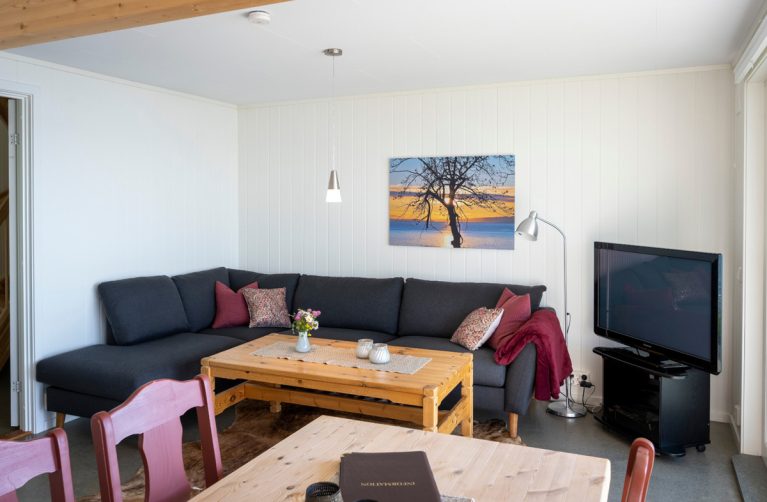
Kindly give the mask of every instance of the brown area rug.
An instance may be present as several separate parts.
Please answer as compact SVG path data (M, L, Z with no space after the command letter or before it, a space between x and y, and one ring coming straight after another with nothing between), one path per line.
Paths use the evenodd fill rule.
M405 423L288 404L283 404L281 413L270 413L268 403L257 401L244 401L236 406L235 420L231 426L219 434L219 443L222 459L224 476L230 473L309 423L322 415L329 415L388 424L407 426ZM188 478L193 488L190 498L205 487L204 472L200 445L199 441L183 443L183 457ZM515 439L510 438L504 422L500 420L474 421L474 437L503 443L524 444L519 437ZM140 502L144 500L144 471L142 466L131 479L122 485L124 502ZM100 502L100 495L81 498L79 502Z

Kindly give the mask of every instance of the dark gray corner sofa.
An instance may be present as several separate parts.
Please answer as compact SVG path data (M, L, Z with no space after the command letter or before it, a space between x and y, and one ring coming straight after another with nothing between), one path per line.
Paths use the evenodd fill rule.
M47 385L46 406L61 421L66 414L88 417L100 410L109 410L123 401L142 384L157 378L189 379L200 372L200 359L270 333L289 331L284 329L239 327L210 329L215 315L214 283L218 280L236 290L257 280L261 288L285 287L289 311L302 307L322 310L321 327L313 335L317 337L355 341L361 337L398 346L465 352L464 348L451 342L449 338L469 312L481 306L494 307L505 286L517 294L530 293L533 310L538 309L545 286L525 286L482 283L458 283L396 278L379 279L282 274L263 274L235 269L218 268L173 277L161 276L135 278L102 283L98 288L107 320L107 344L89 346L47 358L37 363L37 379ZM474 352L474 396L476 413L500 417L509 414L515 426L517 414L525 414L532 397L536 363L536 348L530 343L508 368L494 363L492 349L483 347ZM450 396L444 404L451 404L458 396Z

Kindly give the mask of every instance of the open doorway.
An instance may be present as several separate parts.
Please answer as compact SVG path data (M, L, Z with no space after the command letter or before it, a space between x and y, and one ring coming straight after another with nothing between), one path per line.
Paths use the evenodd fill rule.
M18 102L13 99L0 97L0 437L11 437L19 433L19 386L17 345L12 328L12 279L11 274L13 227L11 220L12 215L11 202L14 190L12 182L15 178L18 139L17 126L17 116Z

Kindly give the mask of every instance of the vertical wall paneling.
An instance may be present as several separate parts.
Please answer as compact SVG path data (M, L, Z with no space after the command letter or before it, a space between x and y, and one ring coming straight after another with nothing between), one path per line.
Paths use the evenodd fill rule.
M393 156L476 154L516 154L516 218L519 223L532 208L564 229L568 237L568 298L572 317L570 348L575 368L590 371L601 395L601 360L592 353L593 347L610 343L593 334L593 241L600 240L724 253L725 259L724 374L712 378L712 416L720 421L729 413L731 308L727 293L734 281L735 232L717 232L736 216L731 166L733 114L731 72L725 67L699 69L506 84L338 99L340 174L344 202L340 205L324 204L324 189L327 178L327 101L317 101L245 107L240 112L241 141L241 212L243 219L241 263L255 270L383 277L396 275L440 280L545 283L549 288L543 302L560 309L563 300L561 239L555 230L542 226L538 242L517 241L515 251L393 247L388 245L388 159ZM262 182L281 189L264 193ZM299 173L307 183L290 183Z

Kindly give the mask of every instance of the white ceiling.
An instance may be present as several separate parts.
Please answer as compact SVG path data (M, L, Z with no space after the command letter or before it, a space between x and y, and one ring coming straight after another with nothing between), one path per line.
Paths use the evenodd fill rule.
M647 70L725 63L731 63L761 7L762 0L297 0L265 7L273 15L270 26L253 25L246 20L244 10L15 49L18 54L238 104L323 97L330 95L330 60L320 52L327 47L343 47L345 55L337 61L337 95L343 95Z

